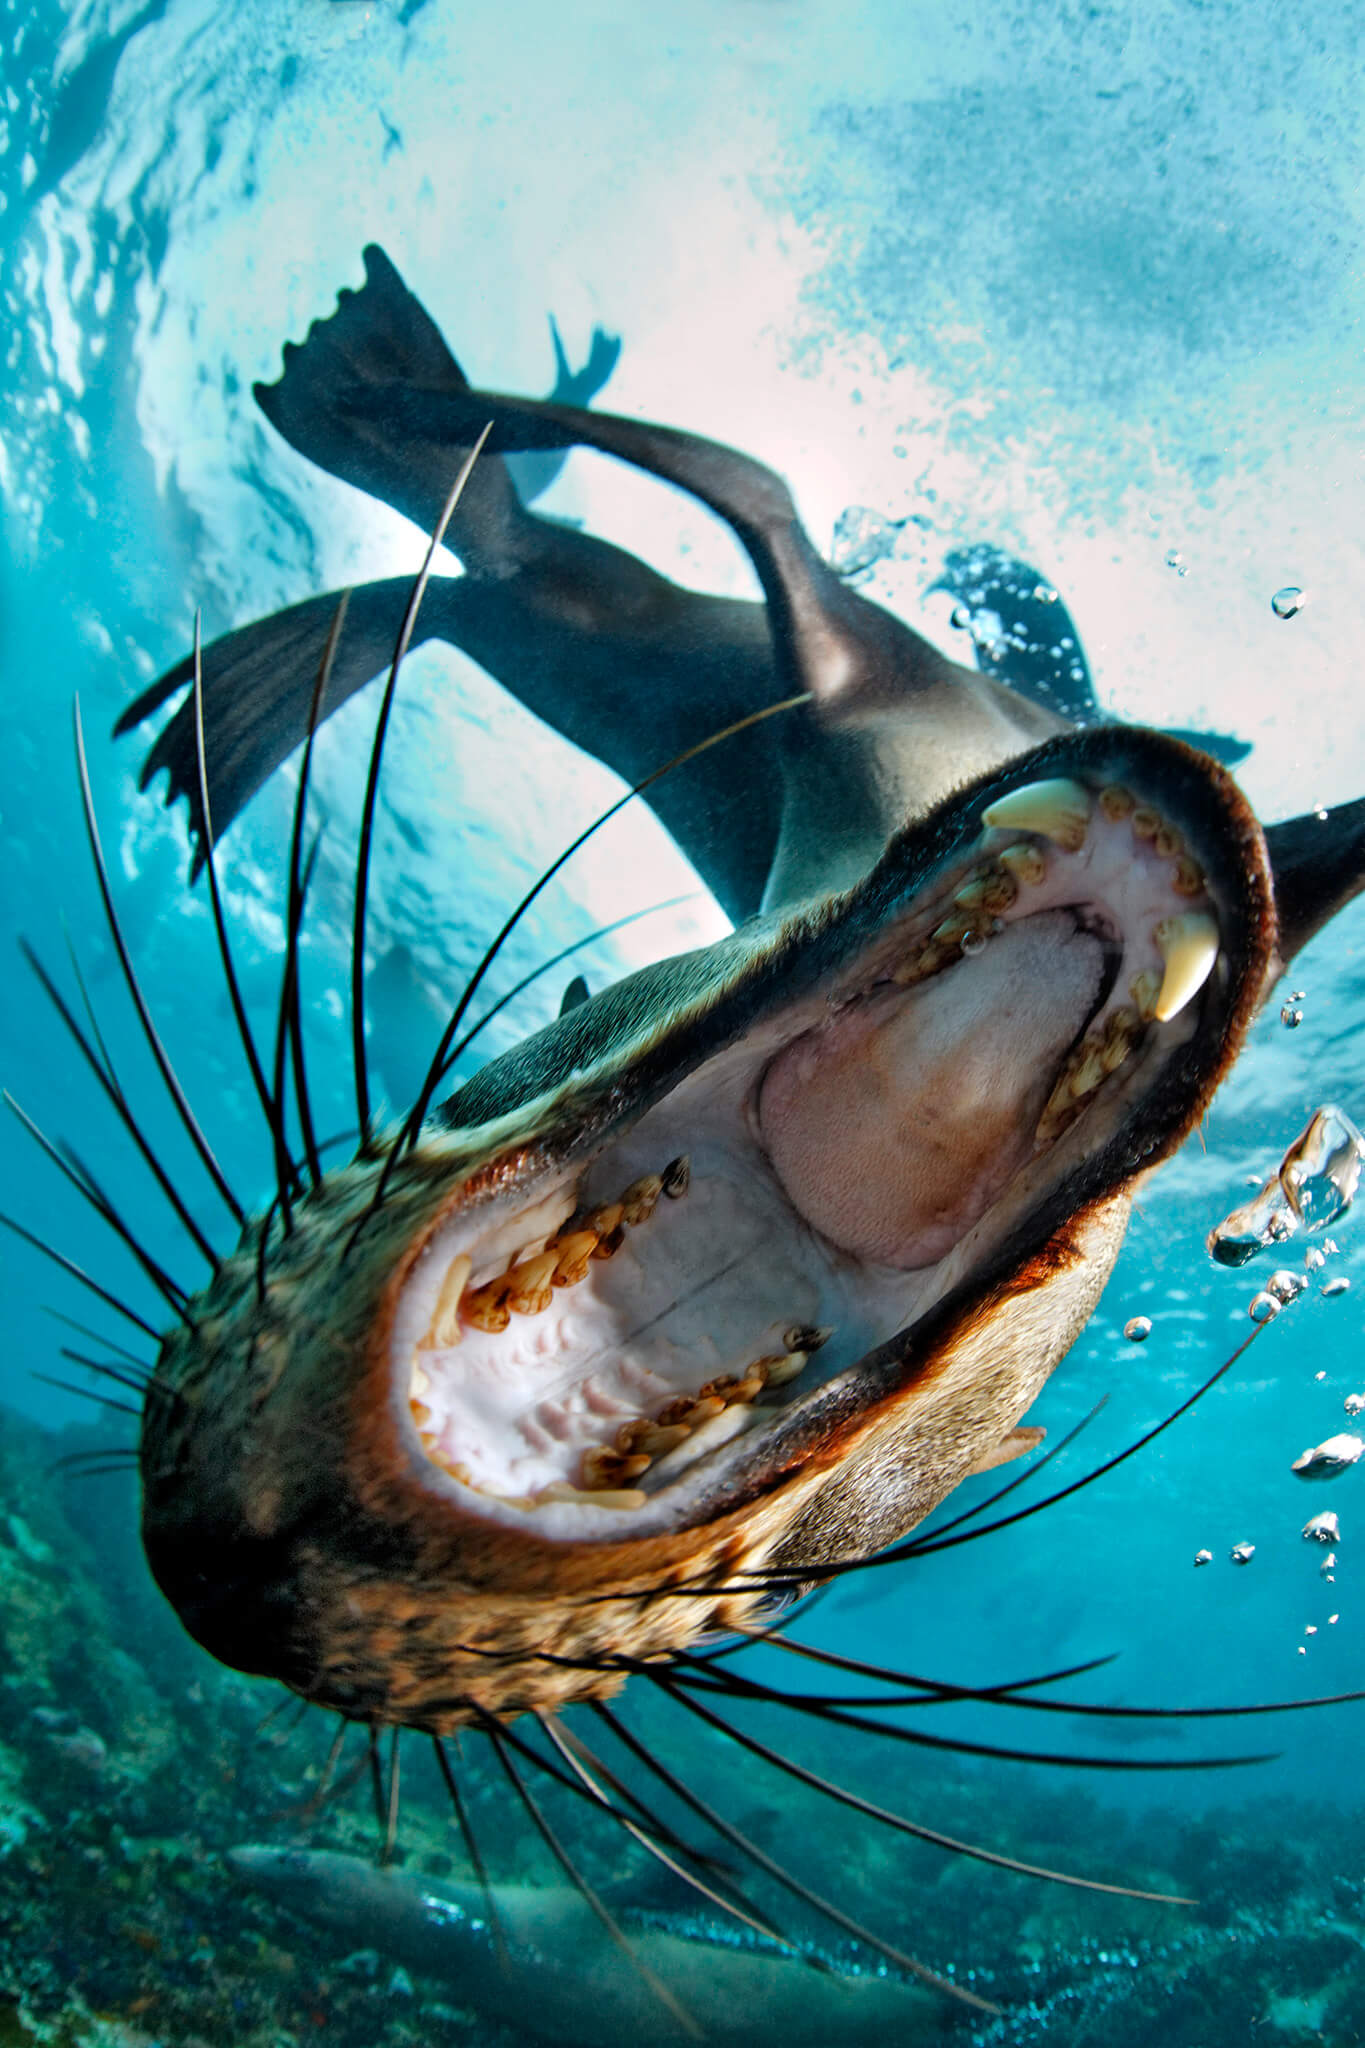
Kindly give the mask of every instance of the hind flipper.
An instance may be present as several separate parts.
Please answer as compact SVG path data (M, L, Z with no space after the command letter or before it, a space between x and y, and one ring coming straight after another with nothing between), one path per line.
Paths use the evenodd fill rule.
M386 502L429 533L437 525L449 490L482 424L474 426L466 441L433 443L404 431L404 399L414 385L461 395L469 384L433 320L406 286L382 249L372 243L362 252L367 280L360 290L341 289L335 313L312 324L304 343L283 345L283 375L273 384L256 383L253 394L267 419L296 451L328 473ZM521 530L525 515L502 462L488 458L475 466L451 525L447 541L472 573L509 573L529 539ZM339 408L336 393L366 393L368 406Z
M204 750L214 842L218 840L253 795L304 738L317 673L341 593L325 593L227 634L202 651ZM320 715L324 719L391 662L402 616L412 588L411 579L400 576L354 589ZM195 846L193 873L198 874L205 851L194 702L192 690L160 733L141 770L140 787L145 788L160 769L168 770L167 803L187 797ZM194 679L192 655L174 666L125 710L114 728L116 736L132 730ZM444 586L454 580L443 578L429 584L413 644L436 635L443 613Z

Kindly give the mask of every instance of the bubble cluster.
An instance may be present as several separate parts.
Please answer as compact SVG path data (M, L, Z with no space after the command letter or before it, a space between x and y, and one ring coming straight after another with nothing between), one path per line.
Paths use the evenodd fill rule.
M1321 1106L1286 1151L1277 1171L1266 1179L1254 1196L1231 1211L1209 1234L1206 1247L1217 1263L1240 1267L1268 1245L1284 1243L1301 1229L1316 1230L1327 1228L1346 1212L1355 1197L1365 1156L1365 1138L1347 1114L1334 1104ZM1336 1249L1328 1241L1323 1250Z

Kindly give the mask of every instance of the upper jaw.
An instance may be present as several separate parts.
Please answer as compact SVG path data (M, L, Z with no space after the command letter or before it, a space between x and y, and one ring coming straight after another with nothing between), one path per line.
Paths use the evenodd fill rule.
M926 1348L914 1336L1022 1274L1077 1213L1103 1204L1183 1135L1200 1113L1247 1026L1274 932L1268 876L1256 823L1222 770L1158 735L1100 732L1049 744L902 833L867 881L811 916L741 935L701 959L645 971L482 1075L445 1112L504 1110L480 1140L513 1140L523 1165L499 1198L469 1206L463 1186L415 1244L387 1340L391 1419L425 1495L538 1542L619 1543L716 1518L784 1483L816 1455L837 1465L865 1430L870 1407L899 1387L912 1408ZM1037 847L1046 870L1005 907L1006 922L1075 896L1074 880L1049 892L1046 799L1041 829L1016 791L1060 780L1085 792L1094 830L1062 848L1054 876L1077 860L1107 874L1105 965L1039 1112L1031 1154L943 1254L921 1262L859 1247L860 1215L807 1197L818 1141L788 1146L764 1116L765 1085L794 1046L888 984L912 990L962 969L939 959L965 891L970 909L1003 849ZM1215 956L1183 974L1191 987L1162 991L1155 928L1182 915L1213 926ZM686 1157L692 1182L684 1196L655 1188L648 1216L627 1224L609 1215L618 1199ZM1183 842L1156 853L1144 819L1126 877L1118 844L1149 791L1159 792L1161 830ZM579 1393L566 1326L578 1315L594 1365ZM792 1333L830 1326L830 1343L791 1372ZM606 1211L618 1256L589 1258L583 1245ZM982 1426L1008 1431L1013 1394L994 1394ZM477 1439L522 1430L505 1465ZM729 1233L738 1247L728 1275L714 1240ZM1174 898L1152 881L1162 863L1177 883ZM462 1391L447 1401L431 1391L450 1375ZM1020 1371L1017 1416L1037 1374ZM1114 787L1135 792L1137 805L1112 801Z

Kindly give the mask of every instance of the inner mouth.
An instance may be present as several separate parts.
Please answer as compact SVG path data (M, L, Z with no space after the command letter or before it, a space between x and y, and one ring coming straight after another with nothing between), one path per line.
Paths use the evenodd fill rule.
M414 1263L395 1310L389 1346L401 1422L437 1484L479 1512L555 1539L626 1536L685 1514L709 1459L780 1420L785 1410L920 1318L1072 1163L1111 1134L1156 1062L1197 1028L1196 995L1216 966L1220 934L1201 868L1174 827L1124 787L1057 780L1024 785L985 809L976 841L950 858L851 961L703 1063L589 1158L547 1175L520 1205L458 1211L435 1229Z

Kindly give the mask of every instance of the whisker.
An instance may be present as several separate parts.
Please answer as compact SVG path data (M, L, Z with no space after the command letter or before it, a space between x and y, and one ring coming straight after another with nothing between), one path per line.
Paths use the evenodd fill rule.
M657 1673L656 1680L675 1701L753 1755L825 1797L901 1833L975 1861L1084 1890L1166 1904L1194 1904L1194 1900L1102 1882L1026 1862L949 1835L890 1811L786 1757L739 1729L699 1701L665 1674Z
M161 1334L153 1325L90 1276L71 1259L47 1243L7 1214L0 1212L0 1224L45 1256L125 1319L139 1329L159 1347L162 1341Z
M352 1048L354 1081L362 1151L370 1141L371 1107L365 1046L364 953L374 821L382 756L400 670L408 650L418 611L427 587L435 555L493 426L491 420L483 429L460 467L437 523L405 609L377 719L370 756L357 859L352 946Z
M848 1728L918 1747L952 1754L990 1757L1005 1761L1039 1763L1081 1769L1142 1773L1146 1772L1236 1768L1272 1760L1267 1754L1221 1757L1145 1759L1031 1751L934 1734L877 1720L821 1701L818 1697L786 1692L742 1676L732 1668L698 1667L708 1673L705 1679L687 1669L694 1662L680 1650L667 1680L651 1666L642 1666L652 1677L694 1697L704 1694L730 1699L745 1699L779 1706L827 1725Z
M593 1701L592 1710L631 1753L677 1797L756 1866L831 1922L895 1965L951 1997L997 2016L1001 2009L992 2002L930 1969L910 1954L885 1941L824 1896L802 1882L732 1824L657 1758L649 1749L603 1702Z
M42 1312L91 1341L104 1347L136 1369L145 1381L153 1378L155 1369L130 1350L74 1318L48 1305L43 1305Z
M754 1932L799 1954L799 1945L764 1920L729 1899L669 1853L645 1831L618 1814L627 1831L648 1852L686 1884L726 1914L751 1928ZM550 1718L538 1713L536 1717L546 1734L597 1800L615 1812L594 1780L593 1770L606 1779L620 1795L640 1804L614 1773L577 1738ZM697 1851L687 1851L702 1861Z
M132 1112L104 1042L97 1035L98 1055L28 941L21 938L18 943L22 954L116 1112L184 1228L215 1274L220 1264L216 1250L198 1224L150 1144ZM80 986L94 1032L98 1031L83 982Z
M368 1731L368 1743L367 1760L376 1820L382 1843L387 1828L388 1804L378 1743L378 1732L375 1724L370 1724Z
M579 952L632 924L693 899L697 892L689 892L625 915L572 942L525 974L491 1005L447 1053L438 1081L454 1065L469 1046L498 1015L529 987Z
M501 1915L496 1900L458 1782L450 1764L443 1739L437 1734L431 1738L433 1750L455 1813L457 1824L483 1897L489 1925L493 1933L495 1949L504 1969L511 1967Z
M535 1797L517 1769L506 1742L506 1731L490 1716L482 1716L486 1732L502 1767L535 1827L561 1869L586 1902L613 1942L620 1948L637 1974L689 2035L696 2039L703 2039L702 2030L659 1977L637 1953L612 1914L569 1857Z
M202 830L199 849L207 871L212 912L226 989L249 1073L269 1132L273 1154L277 1159L283 1138L248 1019L231 949L216 863L216 851L208 788L203 709L203 684L200 610L195 610L192 699L194 710L197 772Z
M291 831L288 878L286 955L280 990L275 1058L274 1095L279 1130L282 1135L285 1121L283 1063L286 1031L291 1045L296 1100L304 1149L313 1186L318 1186L322 1176L306 1083L301 1010L299 951L307 881L301 874L302 839L315 742L323 697L332 671L337 646L347 613L352 592L344 590L331 623L312 692ZM316 840L309 863L309 873L319 848Z
M1 1090L0 1096L28 1133L68 1181L89 1203L121 1240L174 1312L193 1327L186 1309L186 1293L144 1248L77 1155L50 1140L7 1090Z
M321 831L313 842L301 879L296 872L291 851L285 966L282 975L274 1053L274 1095L278 1141L276 1160L277 1192L284 1236L292 1235L293 1221L289 1192L303 1193L301 1177L286 1143L285 1072L286 1049L296 1024L301 1054L301 1017L297 1017L299 945L304 906L320 848ZM310 1118L305 1142L310 1164L318 1158ZM320 1162L312 1184L316 1186L322 1177ZM296 822L301 825L302 810L296 805ZM301 778L301 797L306 787Z
M141 1420L142 1410L134 1405L120 1401L99 1392L39 1371L35 1370L30 1375L33 1379L99 1405L106 1409Z
M150 1375L139 1378L108 1363L63 1345L59 1350L60 1356L149 1400L153 1394L179 1398L175 1390L165 1386ZM133 1412L141 1414L144 1410L140 1407Z
M395 1724L391 1730L388 1797L383 1843L380 1861L382 1869L391 1865L397 1839L400 1799L400 1744L401 1728Z
M233 1193L185 1095L154 1024L131 959L114 904L97 823L85 749L78 698L72 702L76 757L87 836L108 926L123 975L146 1040L182 1124L212 1182L239 1228L244 1220L244 1211Z

